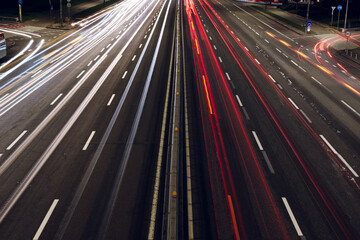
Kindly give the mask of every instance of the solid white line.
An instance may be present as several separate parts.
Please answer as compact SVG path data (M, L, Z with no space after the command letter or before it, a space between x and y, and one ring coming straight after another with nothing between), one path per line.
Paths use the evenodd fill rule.
M299 110L299 108L291 98L288 98L288 99L297 110Z
M288 213L295 228L298 235L299 236L303 236L303 234L301 230L293 213L290 207L286 198L284 197L282 197L282 200Z
M232 80L231 79L228 73L226 71L225 75L226 74L228 80Z
M60 93L50 104L50 105L54 105L57 101L63 94L64 93Z
M12 147L24 136L27 132L27 130L24 130L10 145L5 149L7 150L11 150Z
M123 80L126 76L128 71L125 71L122 77Z
M260 63L255 57L255 61L260 65Z
M276 83L276 82L272 76L270 75L268 75L271 80L275 83Z
M85 70L84 70L75 78L80 78L85 72Z
M81 149L83 150L87 150L88 146L89 146L90 142L92 139L96 131L92 131L90 135L83 148Z
M107 104L107 106L110 106L115 96L115 94L112 94L112 95L110 99Z
M299 110L310 124L311 123L313 122L311 120L302 109Z
M132 61L134 61L136 57L136 55L134 55L132 59Z
M219 61L222 63L223 62L221 58L222 57L218 57Z
M360 113L358 112L343 100L340 101L346 106L357 115L360 117Z
M355 177L359 177L359 175L355 171L348 163L335 149L328 141L324 136L320 134L321 135L319 135L322 139L335 155L337 155L340 160L344 163L353 174Z
M238 95L236 95L236 98L241 108L242 106L243 108L243 105Z
M60 199L55 199L50 207L41 224L34 237L33 236L33 240L38 240L49 219L55 208L59 200Z
M255 139L260 150L263 151L264 150L262 145L255 131L252 131L252 133Z

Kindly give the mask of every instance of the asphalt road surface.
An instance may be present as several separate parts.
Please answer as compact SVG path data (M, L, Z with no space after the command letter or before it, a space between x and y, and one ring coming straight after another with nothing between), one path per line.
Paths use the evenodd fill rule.
M14 66L1 71L0 79L0 239L159 239L163 238L198 239L360 239L359 173L360 115L360 73L353 69L349 71L332 56L328 46L334 39L330 36L315 36L301 34L267 17L245 4L226 0L144 1L129 0L121 2L80 22L57 42L46 45L38 38L34 49ZM171 210L175 201L175 226L166 226L174 220Z

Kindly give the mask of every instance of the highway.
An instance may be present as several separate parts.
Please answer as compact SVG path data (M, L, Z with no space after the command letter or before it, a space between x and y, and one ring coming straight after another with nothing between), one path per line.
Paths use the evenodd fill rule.
M189 1L185 2L194 60L199 102L202 110L200 116L202 120L208 171L210 176L218 236L228 238L271 239L355 239L359 237L358 203L359 198L358 171L359 153L357 147L359 143L359 73L351 74L342 68L325 48L326 44L313 36L305 36L270 19L244 4L227 1Z
M344 40L341 36L313 35L300 33L261 13L247 4L226 0L149 0L143 1L125 0L74 24L72 29L55 42L45 43L39 36L32 44L32 51L0 71L0 239L360 239L360 149L360 73L356 65L347 70L349 64L333 56L330 46Z
M130 238L144 238L148 231L138 231L149 227L153 185L156 158L162 118L171 52L158 50L171 48L174 25L175 6L174 1L125 1L78 23L77 27L60 41L45 47L39 44L37 51L27 57L12 71L8 70L1 75L1 168L1 217L0 236L4 239L78 239Z

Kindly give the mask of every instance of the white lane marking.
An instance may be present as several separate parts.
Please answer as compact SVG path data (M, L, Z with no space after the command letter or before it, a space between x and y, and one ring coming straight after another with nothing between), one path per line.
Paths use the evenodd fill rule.
M255 57L255 61L260 65L260 63Z
M243 107L243 111L247 120L250 120L250 118L247 112L245 107Z
M232 80L231 79L228 73L226 71L225 73L228 80Z
M276 48L276 50L280 53L282 53L280 49Z
M255 139L260 150L263 151L264 150L262 145L255 131L252 131L252 133Z
M327 60L324 61L327 63L329 63L329 61Z
M98 54L94 60L95 61L101 56L99 55Z
M115 96L115 94L112 94L112 95L107 104L107 106L110 106Z
M346 166L353 174L355 177L359 177L359 176L355 171L347 162L336 150L328 141L324 136L320 134L321 135L319 135L322 139L335 155L337 155L337 156Z
M262 151L263 156L265 160L265 162L266 162L269 169L272 174L275 174L275 172L272 165L266 152L267 151Z
M302 71L307 72L305 69L300 66L298 66Z
M142 44L140 44L139 47L140 49L142 46Z
M217 50L216 45L213 45L214 49Z
M282 90L283 90L283 87L279 84L277 84L278 88Z
M238 104L241 106L239 107L243 107L243 105L238 95L236 95L236 100L237 98Z
M75 78L80 78L85 72L85 70L84 70Z
M246 51L249 51L247 47L244 47Z
M338 66L334 65L332 66L335 68Z
M299 108L291 98L288 98L288 99L297 110L299 110Z
M209 36L209 39L212 40L211 36Z
M276 83L276 82L272 76L270 75L268 75L271 80L275 83Z
M87 150L88 147L96 131L92 131L88 139L82 149L83 151Z
M322 85L322 83L312 76L311 78L319 84Z
M238 37L237 40L238 41L240 42L240 39Z
M281 54L287 58L290 58L284 53Z
M42 232L51 216L59 200L60 199L54 199L54 200L47 213L44 218L35 235L33 238L33 240L38 240Z
M145 40L147 37L147 35L145 35L144 38Z
M343 100L341 100L342 103L352 111L358 116L360 117L360 113L358 112L352 107Z
M105 49L106 48L102 48L100 52L102 53Z
M300 228L294 215L286 198L284 197L282 197L282 200L288 213L293 224L295 228L298 235L299 236L303 236L303 234Z
M50 105L54 105L63 94L64 93L60 93L50 104Z
M12 147L24 136L27 132L27 130L24 130L10 145L5 149L7 150L11 150Z
M88 63L87 67L88 65L88 67L92 64L93 60L92 60Z
M218 57L219 61L222 63L223 62L221 58L222 57Z
M291 60L291 61L294 65L298 66L298 65L295 61Z
M269 42L266 38L265 40L264 38L265 42L269 43Z
M116 39L120 37L120 35L118 35L117 34Z
M312 123L311 119L309 118L305 112L301 109L299 110L310 124L311 123Z
M207 34L209 32L207 28L206 30Z
M110 43L105 47L108 48L111 46L111 43Z
M132 61L134 61L136 57L136 55L134 55L132 59Z
M123 80L126 76L128 71L125 71L122 77Z

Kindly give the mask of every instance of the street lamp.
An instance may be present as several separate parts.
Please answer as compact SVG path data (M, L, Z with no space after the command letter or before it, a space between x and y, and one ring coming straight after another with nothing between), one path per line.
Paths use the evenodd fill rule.
M312 0L308 0L307 13L306 18L306 22L308 22L309 16L310 2Z
M349 0L347 0L346 7L345 18L344 25L344 29L346 29L347 18L348 10L348 6Z

